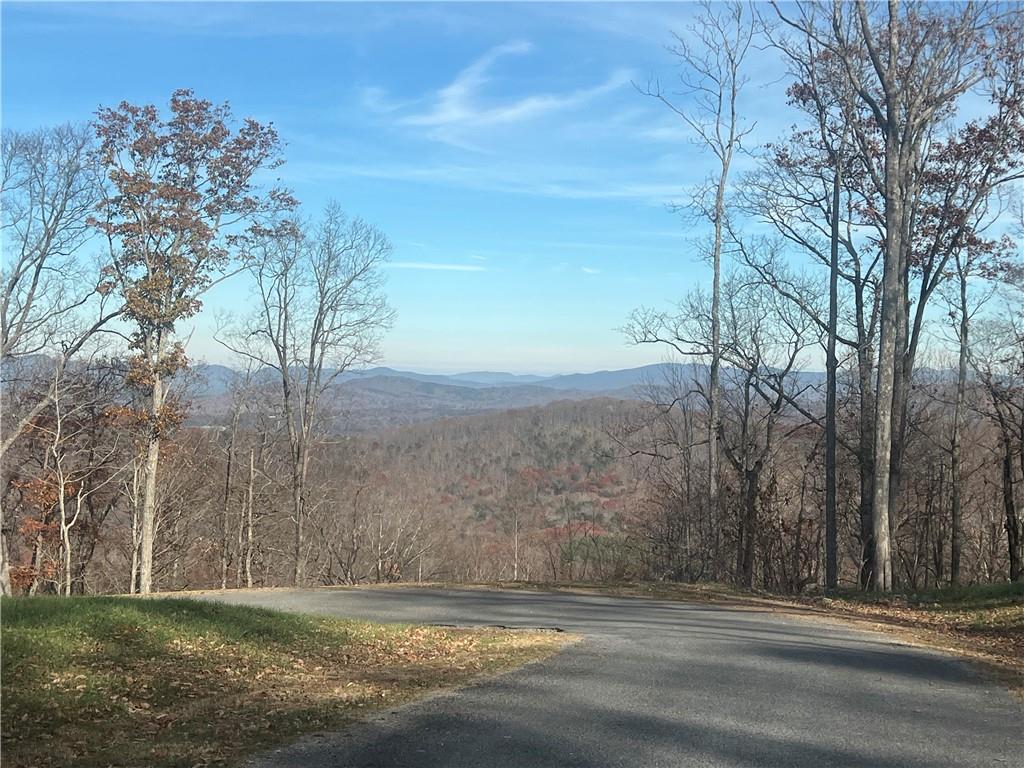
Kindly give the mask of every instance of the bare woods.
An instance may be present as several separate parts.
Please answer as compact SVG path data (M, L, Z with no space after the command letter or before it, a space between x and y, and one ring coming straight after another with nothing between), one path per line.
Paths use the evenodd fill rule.
M1019 192L1024 144L1021 17L1019 7L980 3L950 4L809 3L781 6L708 5L674 50L682 75L673 99L658 85L647 89L689 124L717 170L684 206L709 234L694 247L711 261L714 279L710 292L696 289L671 310L641 309L632 315L625 331L635 344L656 344L706 365L707 374L652 391L653 411L626 441L631 454L652 456L661 490L650 536L663 554L664 576L730 579L742 585L794 590L853 582L876 590L1021 576L1020 544L1021 380L1019 236L1022 228ZM752 50L774 52L789 74L788 98L802 119L761 147L751 147L752 127L741 114ZM740 141L755 165L733 184L729 158ZM811 360L825 363L823 388L802 375Z
M669 48L680 79L639 88L681 121L713 170L675 209L686 219L693 248L679 262L707 259L711 279L669 306L638 308L622 328L630 343L656 346L676 362L630 396L598 397L354 434L346 422L343 380L378 357L378 343L393 321L382 271L393 249L384 233L333 203L321 212L302 211L290 191L273 180L284 159L277 131L181 89L162 107L125 103L98 111L91 123L3 135L2 406L2 579L4 592L61 593L435 579L625 579L715 580L784 592L848 585L877 590L1021 579L1024 480L1024 307L1019 238L1024 235L1024 24L1017 5L900 3L707 4ZM246 311L216 318L217 338L234 371L215 396L202 395L182 328L202 313L209 290L229 279L251 294ZM751 76L765 56L785 70L794 125L768 133L751 108Z

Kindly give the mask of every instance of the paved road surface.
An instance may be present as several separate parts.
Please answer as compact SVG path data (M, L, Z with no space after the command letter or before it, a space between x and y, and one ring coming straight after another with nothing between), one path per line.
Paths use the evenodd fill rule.
M753 610L639 599L535 593L403 588L355 590L293 590L226 594L220 599L285 609L400 622L556 626L584 635L584 641L546 661L454 693L437 696L371 719L340 734L313 737L255 760L253 768L527 768L531 766L713 767L736 766L931 768L978 766L1024 767L1024 707L1000 686L982 679L969 666L949 656L899 645L890 637Z

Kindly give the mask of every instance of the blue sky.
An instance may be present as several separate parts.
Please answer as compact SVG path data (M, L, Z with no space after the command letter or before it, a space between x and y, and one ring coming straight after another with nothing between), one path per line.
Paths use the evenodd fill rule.
M660 349L628 347L617 329L637 305L662 306L710 278L693 245L698 233L665 208L706 176L711 166L677 118L632 86L657 76L670 86L676 64L665 48L672 30L683 32L694 7L688 4L307 3L23 4L3 2L3 115L6 127L25 128L90 118L98 106L128 101L163 104L174 88L187 87L214 101L230 100L236 114L274 122L287 145L282 177L312 215L331 198L383 230L396 246L386 288L398 319L383 343L383 364L426 371L491 370L549 373L625 367L663 360ZM743 110L759 123L754 139L767 142L788 119L777 62L758 52ZM225 356L211 338L215 313L243 311L248 288L241 277L215 289L191 332L190 354L219 362Z

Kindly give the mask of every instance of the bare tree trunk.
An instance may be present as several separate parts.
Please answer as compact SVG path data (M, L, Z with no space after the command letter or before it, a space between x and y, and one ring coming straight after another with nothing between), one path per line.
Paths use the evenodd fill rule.
M131 544L132 548L130 566L129 594L138 594L139 579L140 528L139 501L139 474L140 468L137 456L133 460L133 468L131 490L129 501L131 505Z
M82 510L84 485L80 483L76 497L75 511L69 522L67 517L66 503L62 497L60 504L60 521L62 548L62 580L60 593L69 597L72 593L73 574L72 567L72 547L70 535L71 529L77 524Z
M378 510L378 528L376 540L376 563L375 568L376 582L381 584L383 577L383 510Z
M295 586L300 586L304 580L305 560L304 553L305 539L304 526L305 510L305 483L308 466L306 436L303 436L302 441L296 448L296 457L293 469L292 498L295 527L294 554L294 573L293 577Z
M744 470L742 519L740 531L741 535L738 549L739 555L739 569L742 586L748 589L753 588L753 578L755 547L755 538L757 515L757 499L759 487L759 469Z
M721 258L723 233L724 200L729 164L728 160L724 160L716 194L714 218L714 237L712 253L713 278L711 312L711 355L708 398L708 507L712 519L719 519L720 506L719 497L720 460L718 442L718 435L720 420L720 377L721 349L720 344Z
M254 450L250 448L249 463L249 470L246 497L245 508L246 537L244 566L246 587L250 589L253 585L252 568L254 540L253 535L253 513L255 466Z
M137 505L133 504L131 526L132 543L129 594L138 594L139 582L139 560L140 542L139 519Z
M153 579L156 520L157 477L160 453L160 436L158 424L151 424L144 471L144 492L140 523L141 529L139 575L139 592L143 594L152 592ZM159 373L154 372L153 378L151 417L155 423L159 421L163 407L163 385Z
M890 0L889 7L888 70L875 65L886 93L885 158L884 169L885 222L880 333L875 410L874 437L873 533L874 543L873 586L878 591L890 591L893 585L891 556L889 503L894 395L900 318L901 254L903 249L904 209L903 187L905 167L901 161L906 139L901 134L902 105L899 90L892 81L892 73L900 49L898 13L898 3ZM857 5L862 17L863 34L868 35L864 5Z
M513 575L513 581L518 581L519 577L519 516L518 507L514 511L514 552Z
M1009 573L1011 581L1019 581L1024 574L1022 570L1020 541L1021 537L1021 526L1015 503L1012 448L1008 435L1004 435L1004 453L1002 465L1004 516L1004 525L1007 535L1007 540L1009 560Z
M838 584L837 522L837 401L837 377L838 363L836 352L838 321L839 231L841 175L840 164L841 158L837 156L833 158L835 165L833 177L830 265L829 280L829 299L826 360L826 389L825 463L826 475L825 479L826 577L826 589L835 589Z
M71 553L70 530L68 526L67 508L63 485L63 479L58 472L58 476L61 486L58 491L59 527L61 543L61 554L60 569L58 575L58 595L70 595L71 561Z
M2 509L0 509L0 594L7 596L12 594L9 571L9 566L8 543L5 529Z
M950 584L956 587L960 582L963 529L962 515L961 462L961 446L968 360L968 343L969 321L967 299L967 274L958 261L960 312L959 335L960 346L956 397L953 420L950 457L951 461L951 513L952 521L950 563Z
M223 498L221 526L220 581L222 590L227 588L227 579L230 555L230 535L231 531L230 510L232 475L235 451L235 445L240 415L240 403L237 398L233 408L231 425L227 449L225 479Z
M28 588L27 594L34 595L38 592L41 584L43 538L41 532L35 536L33 547L32 561L33 571L33 578L32 582Z
M900 506L899 497L901 490L908 423L908 404L913 365L913 353L909 348L909 279L906 249L911 241L906 228L911 213L903 207L903 231L900 238L899 261L899 287L897 294L895 361L893 369L892 422L887 511L890 536L894 535L898 528L896 513ZM897 574L894 570L892 588L898 587Z
M889 508L890 467L892 443L893 390L896 359L896 301L895 294L898 290L898 280L895 273L897 265L886 263L884 267L881 333L877 379L874 432L874 479L872 507L873 511L873 540L874 544L873 585L876 590L889 591L892 587L892 569L890 543ZM892 201L889 208L895 208L897 203Z

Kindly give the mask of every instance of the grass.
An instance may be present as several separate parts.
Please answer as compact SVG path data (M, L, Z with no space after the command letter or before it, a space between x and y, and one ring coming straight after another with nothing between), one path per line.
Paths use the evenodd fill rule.
M841 616L860 619L905 636L915 642L952 651L984 663L1020 693L1024 694L1024 583L1017 582L928 590L889 595L844 590L833 596L809 598L805 602Z
M564 635L485 629L470 630L367 623L183 599L75 598L33 597L0 600L2 616L2 753L4 766L151 766L155 767L228 765L253 752L283 743L300 734L339 727L375 707L392 706L424 692L462 684L481 674L495 673L551 654L566 642Z
M1024 607L1024 582L983 584L967 586L938 588L887 595L859 590L842 590L835 595L836 599L863 605L901 605L938 614L949 614L958 612L998 610L1003 608Z

